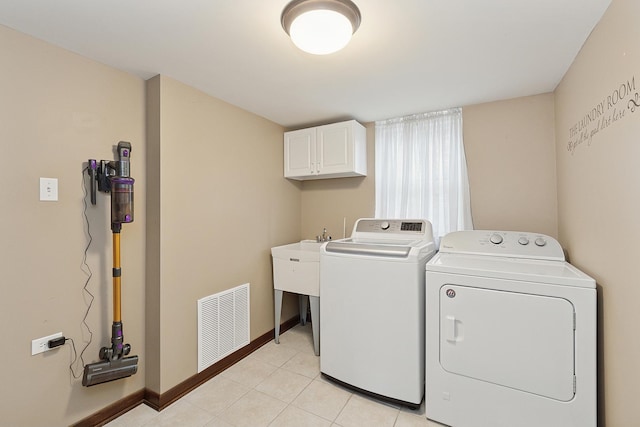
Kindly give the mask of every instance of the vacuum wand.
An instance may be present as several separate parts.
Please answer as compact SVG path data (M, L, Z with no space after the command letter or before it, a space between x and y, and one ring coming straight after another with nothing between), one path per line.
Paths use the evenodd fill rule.
M131 143L122 141L117 145L118 160L114 162L101 161L98 168L96 160L90 160L89 174L92 180L92 204L95 204L94 190L94 181L97 181L99 191L111 192L111 227L113 238L113 318L111 338L111 347L101 347L99 354L101 361L86 365L82 382L84 386L90 386L131 376L137 372L138 356L125 357L130 353L131 348L130 344L124 344L123 328L121 312L121 277L120 234L123 223L133 222L133 189L134 179L129 176L130 170L130 163Z

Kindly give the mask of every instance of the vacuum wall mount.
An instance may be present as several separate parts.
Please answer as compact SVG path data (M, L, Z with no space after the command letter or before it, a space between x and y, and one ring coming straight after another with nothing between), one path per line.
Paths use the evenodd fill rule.
M130 344L124 344L123 326L121 316L121 277L120 254L120 233L123 223L133 222L133 191L134 179L130 177L130 165L131 143L122 141L117 144L118 160L112 161L89 159L89 165L87 169L90 177L91 199L92 205L96 205L96 190L111 194L111 227L113 238L113 319L111 341L111 347L101 347L99 354L100 362L85 365L82 384L86 387L131 376L137 372L138 362L138 356L128 356L131 350Z

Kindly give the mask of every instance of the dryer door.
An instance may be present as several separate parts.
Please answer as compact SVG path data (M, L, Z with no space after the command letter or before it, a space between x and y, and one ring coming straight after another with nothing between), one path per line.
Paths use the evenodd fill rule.
M563 401L570 401L574 396L574 307L568 300L561 298L452 285L443 285L440 290L440 363L445 370L452 373Z

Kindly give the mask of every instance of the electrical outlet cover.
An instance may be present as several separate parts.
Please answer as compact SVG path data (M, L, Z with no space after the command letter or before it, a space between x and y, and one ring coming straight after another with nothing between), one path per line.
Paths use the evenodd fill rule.
M64 335L60 332L47 336L32 340L32 356L46 351L53 350L48 347L48 341L52 339L61 337Z
M40 177L40 201L58 201L58 178L46 178Z

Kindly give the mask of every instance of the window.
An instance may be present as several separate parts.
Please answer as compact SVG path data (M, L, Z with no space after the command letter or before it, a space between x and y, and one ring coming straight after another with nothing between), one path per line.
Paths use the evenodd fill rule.
M427 219L432 223L434 235L437 242L448 232L473 228L471 215L468 179L462 136L462 108L456 108L438 112L420 114L376 122L375 127L375 177L376 207L375 214L376 218Z

